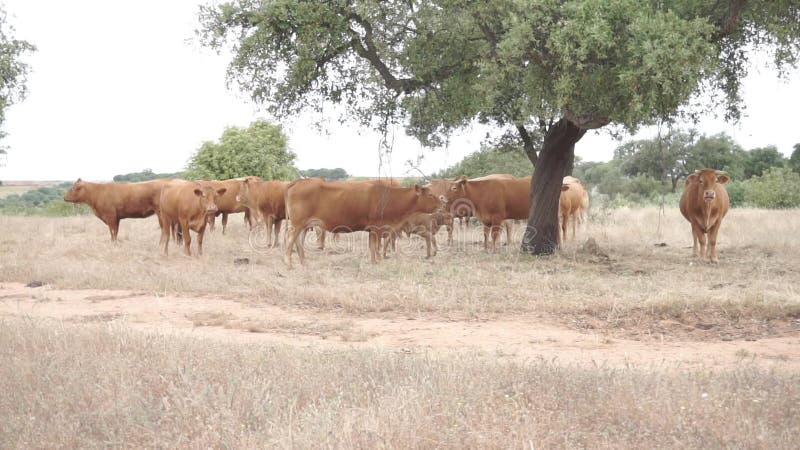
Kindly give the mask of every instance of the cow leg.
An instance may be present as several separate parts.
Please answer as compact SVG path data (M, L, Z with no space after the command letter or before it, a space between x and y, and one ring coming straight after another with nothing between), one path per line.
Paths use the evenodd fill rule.
M191 256L190 247L191 241L189 224L188 221L181 221L180 225L182 230L184 247L184 252L186 256Z
M513 222L509 220L507 220L503 222L506 231L506 235L507 245L511 245L512 241L512 237Z
M245 224L249 227L247 228L252 228L253 226L253 219L249 208L246 208L244 212L244 218Z
M693 246L693 257L703 258L705 255L705 234L703 230L696 224L692 222Z
M497 243L499 238L500 232L500 230L502 226L502 222L498 223L500 224L495 225L493 224L491 228L492 246L492 251L493 253L497 251Z
M321 227L317 227L315 230L317 239L318 247L319 250L324 250L325 244L326 234L327 234L325 230Z
M576 239L576 228L578 220L578 215L579 213L572 215L572 233L573 241L577 240Z
M272 246L275 247L279 247L279 236L283 219L274 218L273 229L273 242Z
M273 234L274 228L274 221L275 217L270 213L266 218L266 241L268 247L272 247Z
M198 256L202 256L203 249L202 251L202 249L205 226L202 226L197 232L198 255Z
M303 229L295 227L290 223L287 227L285 256L284 261L290 269L292 267L291 262L291 257L294 250L295 244L299 235L303 232ZM301 263L302 265L302 258ZM299 256L299 250L298 253Z
M435 245L435 239L432 235L432 233L427 230L423 230L420 234L426 241L426 258L430 258L436 254L435 247L432 253L432 242L434 247Z
M453 230L454 228L452 224L450 224L446 226L446 227L448 235L447 242L448 246L452 246L453 242Z
M108 224L111 236L112 243L113 242L117 242L117 239L119 227L119 220L115 217L114 217L109 220Z
M162 247L163 255L166 256L168 255L168 246L170 235L172 228L172 224L168 223L167 219L160 219L161 236L159 246Z
M707 245L706 256L708 260L714 263L718 263L719 259L717 255L716 248L717 237L721 223L719 219L716 224L712 226L708 233L708 241Z
M387 251L390 244L390 240L388 236L383 239L383 258L385 259L389 258L387 256Z
M488 246L489 234L491 230L491 227L484 225L484 230L483 228L484 234L484 250L488 251Z
M369 230L369 244L371 263L377 263L379 254L380 237L379 233L375 230Z
M561 237L561 245L565 244L567 239L567 228L569 216L568 214L564 214L563 213L562 218L560 225L561 231L560 235Z
M222 234L224 235L226 232L226 228L228 220L228 213L222 213Z

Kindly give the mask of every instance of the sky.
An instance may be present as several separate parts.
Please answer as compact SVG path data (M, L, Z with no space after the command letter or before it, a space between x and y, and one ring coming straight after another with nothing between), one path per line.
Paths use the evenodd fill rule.
M298 168L342 167L350 174L361 176L411 176L420 174L405 163L425 155L416 167L426 175L456 163L466 155L479 149L487 129L477 126L456 132L446 149L428 150L396 128L391 155L380 157L379 135L354 125L340 125L334 112L322 117L324 130L313 125L321 118L315 114L277 120L248 100L247 94L228 89L225 74L229 57L201 47L194 39L199 5L207 2L193 0L139 1L80 0L72 1L4 0L3 4L17 37L33 43L38 50L24 58L31 67L28 98L8 109L4 130L8 135L1 144L8 148L7 166L0 168L0 180L109 180L115 175L149 168L157 172L181 171L192 154L204 141L216 140L227 126L246 126L259 117L283 123ZM787 156L800 138L795 105L800 98L800 70L792 71L786 81L779 81L774 71L758 65L744 82L745 118L735 126L713 117L704 118L696 127L704 134L727 132L746 149L774 145ZM576 146L576 154L585 160L601 161L610 159L618 143L605 131L590 131ZM645 128L637 137L648 137L656 132Z

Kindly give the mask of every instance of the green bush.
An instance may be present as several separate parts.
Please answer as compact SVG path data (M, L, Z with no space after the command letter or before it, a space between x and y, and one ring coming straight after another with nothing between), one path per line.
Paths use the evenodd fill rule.
M746 186L744 182L738 182L734 181L726 184L725 186L727 191L730 198L730 207L740 207L745 206L745 194Z
M755 177L743 183L744 187L744 199L745 203L751 206L776 209L789 208L794 208L800 206L800 174L794 172L788 168L779 168L775 167L768 170L760 177Z

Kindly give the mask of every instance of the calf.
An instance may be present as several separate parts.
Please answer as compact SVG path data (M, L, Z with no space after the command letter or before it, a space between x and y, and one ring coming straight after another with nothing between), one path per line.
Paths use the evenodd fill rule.
M437 255L438 247L435 236L441 227L445 226L448 232L448 245L452 245L452 233L454 221L453 215L447 212L437 211L438 212L428 213L420 212L412 214L407 217L391 230L391 235L384 241L383 255L385 259L389 244L391 243L394 250L394 241L398 233L402 232L409 236L412 234L416 234L424 238L426 242L427 254L427 258ZM433 253L430 251L433 246Z
M719 261L716 250L717 237L722 220L729 210L729 196L724 186L729 180L728 174L722 171L707 168L698 171L688 176L685 182L685 188L681 198L679 207L682 214L691 224L693 239L693 255L715 263Z
M226 188L215 189L209 185L196 182L186 181L178 184L171 184L164 187L160 197L160 216L161 233L160 246L162 246L164 255L168 255L168 246L170 234L175 232L176 226L182 236L185 255L190 256L191 230L197 232L198 254L202 256L202 246L204 234L207 223L207 215L217 211L216 199L220 196L225 194Z
M244 213L244 220L247 225L253 227L255 220L251 215L251 211L237 200L242 180L248 180L252 182L263 181L260 177L250 176L219 181L217 180L197 180L210 185L215 189L226 189L225 194L220 196L216 200L218 211L208 215L208 222L213 233L215 226L215 220L216 216L222 215L222 233L225 235L229 214Z

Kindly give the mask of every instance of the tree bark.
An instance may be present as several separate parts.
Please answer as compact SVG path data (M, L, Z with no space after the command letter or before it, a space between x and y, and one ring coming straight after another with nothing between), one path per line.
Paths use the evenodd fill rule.
M562 184L568 165L574 154L574 146L582 137L587 130L580 128L567 119L562 118L550 128L547 133L534 170L531 185L531 206L529 218L522 244L522 251L536 255L545 255L554 253L558 245L558 210Z

